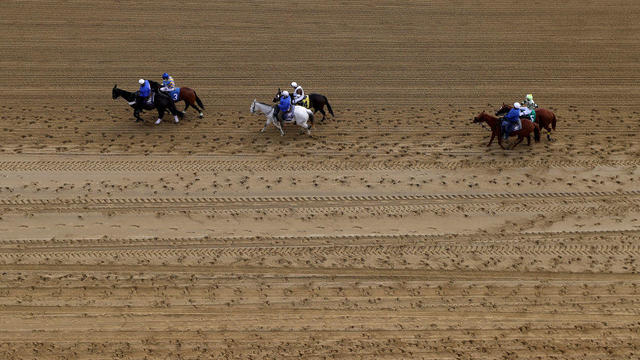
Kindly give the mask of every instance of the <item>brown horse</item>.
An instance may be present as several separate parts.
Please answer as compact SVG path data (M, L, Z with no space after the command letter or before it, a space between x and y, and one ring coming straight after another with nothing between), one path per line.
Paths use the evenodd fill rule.
M180 101L184 101L186 106L182 112L184 115L189 106L192 106L195 110L199 112L199 118L203 118L203 114L204 106L200 99L194 90L190 88L186 87L180 87L179 94L177 98L171 98L175 102ZM149 81L152 90L155 91L161 87L160 83L150 80ZM198 108L199 105L202 109Z
M481 123L486 122L492 131L491 138L487 146L490 146L495 137L498 136L498 142L501 148L505 149L502 144L501 127L501 119L484 112L473 118L473 123ZM534 134L534 138L536 142L540 142L540 131L538 125L527 119L521 119L522 127L520 130L511 132L510 136L517 136L518 140L513 144L512 149L521 142L526 137L528 141L527 144L530 145L531 138L529 137L532 131Z
M554 131L556 128L556 123L557 119L555 115L552 111L545 109L541 108L537 108L535 111L536 117L536 121L541 129L545 129L547 133L547 139L550 141L554 141L550 136L552 128ZM495 115L500 116L505 114L512 109L512 106L503 103L502 107L496 111Z

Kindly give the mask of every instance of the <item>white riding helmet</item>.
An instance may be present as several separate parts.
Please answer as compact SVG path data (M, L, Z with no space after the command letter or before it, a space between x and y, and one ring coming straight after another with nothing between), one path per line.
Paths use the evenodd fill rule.
M521 104L519 102L515 102L513 105L513 106L515 109L519 109L521 108Z
M532 101L533 99L533 98L532 94L527 94L526 97L527 100Z
M286 91L283 91L281 95L283 96L281 97L287 97L289 96L289 92L285 90Z
M296 87L297 89L298 85L296 82L292 82L291 85L291 87L295 89Z
M144 79L139 79L138 83L141 85L143 85L145 83Z

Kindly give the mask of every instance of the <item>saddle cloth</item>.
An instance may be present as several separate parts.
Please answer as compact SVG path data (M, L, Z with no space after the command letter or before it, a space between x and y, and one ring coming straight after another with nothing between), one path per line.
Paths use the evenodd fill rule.
M308 95L304 95L306 96L295 105L302 106L308 109L310 108L310 104L309 97Z
M173 88L175 89L170 92L169 91L169 95L174 102L179 100L180 88Z
M294 109L294 105L292 105L289 111L281 113L280 116L281 116L283 121L288 122L294 121L295 114Z

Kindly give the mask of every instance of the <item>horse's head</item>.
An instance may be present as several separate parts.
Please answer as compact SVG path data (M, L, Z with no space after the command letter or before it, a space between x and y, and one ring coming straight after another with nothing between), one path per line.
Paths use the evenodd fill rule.
M152 80L149 80L149 82L151 90L155 92L155 91L159 90L160 86L160 84L159 83Z
M483 111L478 116L474 117L473 122L474 123L480 123L487 122L495 118Z
M119 95L117 91L117 84L115 84L112 90L112 99L116 99L120 96Z
M281 95L281 90L282 89L278 88L278 91L272 101L275 102L279 102Z
M512 109L512 106L503 103L501 108L495 112L496 117L497 116L500 116L505 114Z
M250 111L253 115L256 111L255 109L256 105L256 99L254 99L250 108Z

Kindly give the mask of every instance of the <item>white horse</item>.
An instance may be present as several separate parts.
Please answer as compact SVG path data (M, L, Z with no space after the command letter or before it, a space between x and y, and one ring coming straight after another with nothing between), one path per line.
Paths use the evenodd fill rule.
M259 102L258 103L255 98L250 108L251 113L261 112L266 115L267 120L264 126L260 132L264 132L266 128L270 123L280 130L281 136L284 136L284 132L281 123L274 117L274 107L270 105ZM308 135L311 135L311 129L313 124L314 118L312 111L301 106L294 106L294 121L285 121L285 123L291 123L295 122L299 126L306 129Z

